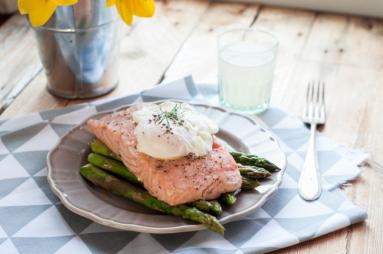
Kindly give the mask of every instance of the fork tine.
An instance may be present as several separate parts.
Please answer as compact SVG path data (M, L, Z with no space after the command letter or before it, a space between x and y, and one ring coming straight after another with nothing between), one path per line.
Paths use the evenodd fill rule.
M325 109L325 84L322 80L321 85L321 89L320 94L321 92L321 98L319 108L320 108L319 111L320 115L319 116L319 121L324 124L326 116Z
M312 106L312 120L314 120L318 115L318 83L315 81L313 81L313 89Z
M321 83L321 92L320 90L321 94L321 98L320 102L321 106L324 106L325 102L325 85L323 81Z
M307 86L307 93L306 110L306 117L310 118L311 116L312 118L312 103L314 88L313 90L313 85L314 85L312 81L310 81Z
M317 85L316 81L313 80L312 85L312 90L311 107L311 117L312 119L316 117L317 113L317 97L318 99L317 94L318 94L317 91Z

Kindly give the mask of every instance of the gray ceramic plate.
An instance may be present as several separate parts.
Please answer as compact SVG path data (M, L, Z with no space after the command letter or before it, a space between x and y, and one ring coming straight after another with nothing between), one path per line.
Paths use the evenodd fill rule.
M108 193L88 183L80 176L79 171L80 166L86 163L86 158L89 151L89 143L95 137L86 128L84 123L76 127L64 136L48 155L47 161L48 167L48 181L51 188L69 210L103 225L126 230L160 234L193 231L205 229L205 227L176 217L157 213L146 208ZM286 166L286 158L278 143L271 133L263 128L255 121L245 116L227 111L221 108L202 104L193 104L196 108L218 124L220 128L218 138L234 150L253 153L266 158L279 166L282 170L274 175L254 191L244 191L239 194L237 203L231 207L225 209L223 214L218 219L223 223L238 220L262 206L265 202L277 189L281 182ZM98 118L110 112L96 114L93 118ZM114 110L120 110L129 106Z

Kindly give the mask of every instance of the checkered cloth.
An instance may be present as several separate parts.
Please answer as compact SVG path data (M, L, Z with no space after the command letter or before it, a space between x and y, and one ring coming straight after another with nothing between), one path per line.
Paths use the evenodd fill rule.
M74 253L78 254L95 253L256 253L272 251L320 236L366 219L366 213L349 201L339 189L341 184L357 177L361 170L356 166L366 159L366 154L348 149L322 136L318 137L317 143L323 184L325 188L319 200L312 202L303 201L297 194L297 183L305 154L309 133L299 119L290 116L278 109L272 107L258 119L267 125L279 138L282 147L288 158L288 168L280 188L261 209L241 220L226 224L225 238L206 230L194 232L165 235L159 235L122 231L102 226L71 212L64 207L50 190L46 178L46 155L64 133L93 114L129 103L169 98L217 103L217 94L216 87L205 85L196 86L190 77L187 78L156 87L147 91L114 100L82 105L32 114L24 117L0 121L0 253L42 254L47 253Z

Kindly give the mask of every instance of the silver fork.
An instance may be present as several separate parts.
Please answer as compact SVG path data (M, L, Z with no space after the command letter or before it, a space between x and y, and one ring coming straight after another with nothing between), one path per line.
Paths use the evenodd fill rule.
M307 84L306 101L304 108L302 118L305 123L310 125L310 137L306 156L298 183L298 191L301 197L306 200L314 200L319 198L322 190L321 186L316 147L316 131L317 125L325 123L326 116L325 115L325 84L321 81L312 81Z

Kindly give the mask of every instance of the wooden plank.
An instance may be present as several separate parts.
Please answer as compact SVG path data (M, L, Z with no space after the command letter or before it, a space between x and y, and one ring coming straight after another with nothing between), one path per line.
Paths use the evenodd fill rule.
M145 20L141 20L129 35L123 38L121 46L120 84L118 88L106 97L119 96L126 94L135 92L152 86L160 80L164 71L176 54L179 48L192 30L199 21L199 17L203 14L208 6L208 2L203 0L201 1L169 1L157 3L157 12L154 18ZM71 101L58 99L49 94L45 89L46 79L44 74L40 74L20 95L2 115L4 117L8 117L25 114L31 112L45 110L52 108L57 108L72 104L84 102L80 100Z
M152 19L141 20L133 33L124 39L121 45L121 54L120 85L116 91L107 97L118 96L143 90L151 87L159 82L165 70L171 62L184 42L196 25L200 22L200 18L205 12L209 4L207 1L164 1L159 3L156 18Z
M297 100L294 94L297 88L292 89L288 86L290 81L295 74L295 70L299 62L299 57L302 51L310 37L311 31L316 19L315 13L302 11L267 7L263 7L261 12L253 26L254 28L266 29L272 32L279 40L279 46L272 95L272 104L290 110L285 106L286 97L291 98L299 106L301 100ZM346 253L346 248L347 240L345 231L339 231L322 237L284 250L278 251L278 253L323 253L329 250L333 253Z
M328 112L328 117L324 133L335 140L356 148L361 148L371 153L375 165L373 169L369 168L365 169L360 179L356 180L351 188L346 188L346 193L354 202L367 210L370 216L366 224L357 225L304 244L300 246L289 248L285 253L295 253L303 251L309 253L381 253L381 248L377 239L383 239L383 232L379 226L382 214L382 198L380 194L382 190L382 177L376 164L383 162L382 152L383 146L378 140L382 134L383 122L380 117L382 105L380 98L383 92L382 85L381 59L380 54L383 50L383 39L382 34L375 31L382 31L383 21L325 14L319 14L314 23L301 55L299 56L293 72L284 89L284 99L279 101L279 105L299 115L303 104L304 90L307 80L320 78L326 81L327 86L326 101ZM369 48L374 49L375 57L365 53ZM361 24L372 24L373 30L370 26Z
M258 10L258 5L253 5L226 3L212 3L208 11L202 18L199 24L185 43L178 53L176 57L166 72L164 78L170 80L187 75L192 74L194 79L200 82L215 82L216 78L217 58L217 50L216 45L217 35L227 29L238 27L246 27L250 26L257 14Z
M320 61L324 63L329 63L346 65L360 68L379 69L383 68L383 53L381 49L381 39L383 35L383 29L381 25L382 21L377 19L373 19L325 14L326 15L319 15L314 25L313 30L315 31L310 38L304 50L302 59L310 61ZM372 38L375 40L369 41L367 38Z
M18 15L14 15L0 27L0 74L0 113L5 109L24 88L41 70L41 65L38 59L38 56L35 39L33 37L33 32L27 23L25 17Z

